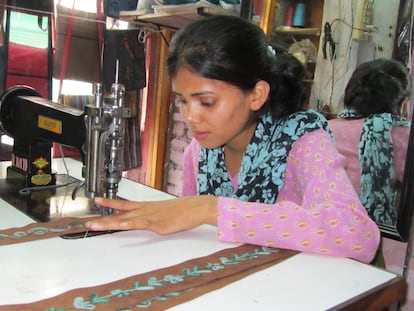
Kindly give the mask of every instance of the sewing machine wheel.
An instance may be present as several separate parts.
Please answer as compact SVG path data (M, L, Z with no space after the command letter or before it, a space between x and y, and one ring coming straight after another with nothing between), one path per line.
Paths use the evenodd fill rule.
M3 93L0 98L0 129L7 134L13 137L14 135L14 128L19 125L15 123L13 109L14 111L16 103L15 99L19 96L41 96L36 90L28 86L24 86L20 85L21 86L15 86L10 88Z

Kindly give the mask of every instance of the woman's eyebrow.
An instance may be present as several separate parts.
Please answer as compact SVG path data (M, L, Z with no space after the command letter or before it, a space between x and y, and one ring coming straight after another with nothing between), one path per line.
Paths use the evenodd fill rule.
M208 91L203 91L191 93L190 95L191 97L200 96L206 95L215 94L214 92L210 91L206 90ZM182 96L182 94L176 91L173 91L171 92L175 95Z

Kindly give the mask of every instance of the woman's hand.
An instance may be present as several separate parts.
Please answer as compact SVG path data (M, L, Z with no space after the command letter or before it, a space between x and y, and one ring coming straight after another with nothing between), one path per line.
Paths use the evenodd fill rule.
M104 198L95 198L95 203L100 206L117 210L117 213L85 223L88 230L122 230L141 229L150 230L160 234L167 234L187 230L198 226L202 224L208 224L217 225L217 202L218 198L213 196L186 196L163 201L141 202L137 202L122 200L116 200Z

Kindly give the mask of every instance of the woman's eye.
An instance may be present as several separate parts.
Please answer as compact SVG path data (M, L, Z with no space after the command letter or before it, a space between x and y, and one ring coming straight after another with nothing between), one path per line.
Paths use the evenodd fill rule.
M209 107L214 105L215 103L215 101L201 101L201 103L203 106L207 106Z
M215 105L216 101L213 99L205 99L200 98L192 100L195 101L193 102L202 105L200 106L210 107L214 105ZM180 96L176 96L174 100L175 101L175 105L179 106L182 105L187 105L188 103L188 102L185 98Z
M175 100L175 104L178 105L184 105L188 102L183 98L176 97Z

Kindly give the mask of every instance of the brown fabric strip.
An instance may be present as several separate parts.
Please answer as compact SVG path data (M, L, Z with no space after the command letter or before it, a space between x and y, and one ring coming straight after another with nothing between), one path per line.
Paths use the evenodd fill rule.
M87 309L92 310L162 310L195 298L212 290L220 288L253 273L280 262L298 253L297 252L245 244L235 248L226 249L207 256L194 259L169 267L137 275L113 282L93 287L75 289L51 298L28 304L0 306L0 310L43 310L50 311L83 310Z
M84 218L70 217L61 218L59 220L42 223L33 223L23 227L4 229L6 230L0 230L0 246L31 241L72 234L79 233L87 231L84 225L86 221L100 217L98 216Z

